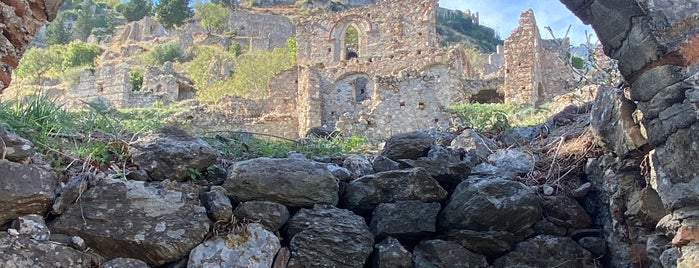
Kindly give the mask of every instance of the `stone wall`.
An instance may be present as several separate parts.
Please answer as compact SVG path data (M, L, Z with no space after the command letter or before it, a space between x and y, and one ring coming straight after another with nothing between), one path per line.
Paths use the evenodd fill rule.
M681 255L673 265L680 267L695 267L699 259L699 209L699 166L695 162L699 157L699 42L699 20L695 12L699 9L699 3L695 1L618 0L585 2L570 0L560 0L584 22L592 25L603 45L606 54L619 61L619 69L631 88L624 94L633 105L630 110L642 124L642 132L650 145L644 152L649 152L639 169L644 171L648 191L656 191L665 207L671 212L658 222L656 231L672 239L672 248L661 247L659 251L668 260L675 260L671 257ZM650 246L643 248L641 253L651 256L661 254L645 250ZM649 240L646 245L655 244Z
M46 21L53 21L63 0L15 0L13 1L4 1L0 2L0 34L0 74L0 93L9 86L11 79L12 69L17 67L21 56L26 48L30 43L37 32Z
M504 49L505 59L505 78L504 93L506 101L518 100L536 105L552 100L553 96L564 94L568 91L567 82L573 78L572 72L567 63L568 58L567 53L569 41L565 39L553 40L543 40L540 35L533 10L529 9L523 12L520 17L519 25L505 41Z
M291 19L283 15L273 14L267 14L253 13L242 9L238 9L230 13L229 27L237 32L234 40L239 43L245 48L255 48L269 50L276 48L285 47L287 39L295 34L296 28Z

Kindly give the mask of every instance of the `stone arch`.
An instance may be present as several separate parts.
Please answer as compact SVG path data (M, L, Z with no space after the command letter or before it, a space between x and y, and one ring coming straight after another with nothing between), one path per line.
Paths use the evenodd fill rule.
M358 56L366 55L367 51L366 50L369 39L369 35L372 31L372 23L367 19L359 15L348 15L337 21L330 32L329 40L333 42L333 61L339 61L347 58L347 49L346 38L348 30L355 29L357 32L357 41L356 48L352 48L357 55Z

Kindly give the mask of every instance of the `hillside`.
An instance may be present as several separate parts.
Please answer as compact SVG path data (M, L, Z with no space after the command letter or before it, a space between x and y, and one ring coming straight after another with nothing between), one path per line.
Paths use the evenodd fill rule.
M470 17L463 13L457 10L443 13L438 13L437 20L437 32L440 36L442 45L463 44L467 46L473 46L484 52L490 53L495 52L497 45L502 45L503 41L496 35L494 29L474 23Z

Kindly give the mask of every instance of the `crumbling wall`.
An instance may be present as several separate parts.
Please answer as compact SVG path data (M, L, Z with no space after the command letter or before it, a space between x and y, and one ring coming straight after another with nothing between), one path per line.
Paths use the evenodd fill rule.
M276 48L281 48L286 46L286 40L294 35L296 30L294 24L291 19L283 15L273 14L265 14L255 13L240 9L231 12L229 23L230 28L234 30L236 35L233 39L246 49L255 48L269 50Z
M0 38L0 93L9 86L11 81L12 69L17 67L20 59L24 51L33 39L34 36L46 21L51 21L55 18L63 0L15 0L13 1L4 1L0 2Z
M504 94L506 102L516 100L535 105L552 100L554 96L565 94L568 90L567 82L573 78L572 71L567 65L567 52L569 41L565 39L553 40L543 40L540 35L533 10L529 9L523 12L520 17L519 25L504 42L505 64L505 77Z
M642 124L642 132L648 141L648 148L638 148L642 153L648 152L646 158L635 166L646 176L639 183L646 186L645 191L657 193L665 207L671 212L657 223L656 231L667 240L672 239L671 244L665 244L662 239L647 239L645 246L636 247L634 257L642 256L645 265L649 261L661 262L664 267L695 267L699 261L699 175L699 166L695 162L699 157L699 20L695 12L699 9L699 2L676 0L661 1L651 0L617 0L588 2L569 0L560 0L585 23L592 25L603 45L605 53L619 62L619 69L631 88L623 94L630 104L626 112L635 116ZM616 177L609 181L612 185L621 184L623 178ZM626 161L626 156L618 155L617 161ZM621 200L622 210L624 202L631 204L632 200Z

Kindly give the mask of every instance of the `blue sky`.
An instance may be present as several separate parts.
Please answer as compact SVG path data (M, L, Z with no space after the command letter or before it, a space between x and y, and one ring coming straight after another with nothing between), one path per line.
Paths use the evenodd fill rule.
M542 38L550 39L552 35L543 27L550 26L553 30L554 34L559 38L564 36L568 26L573 25L568 35L571 39L571 45L578 45L585 42L585 29L590 35L595 33L589 26L585 25L576 17L561 3L557 0L479 0L440 0L439 3L441 7L452 9L464 10L469 9L474 12L479 12L480 18L480 24L493 28L498 32L503 39L510 35L511 31L517 26L520 13L529 8L533 9L535 14ZM598 40L594 37L590 40L593 44Z

